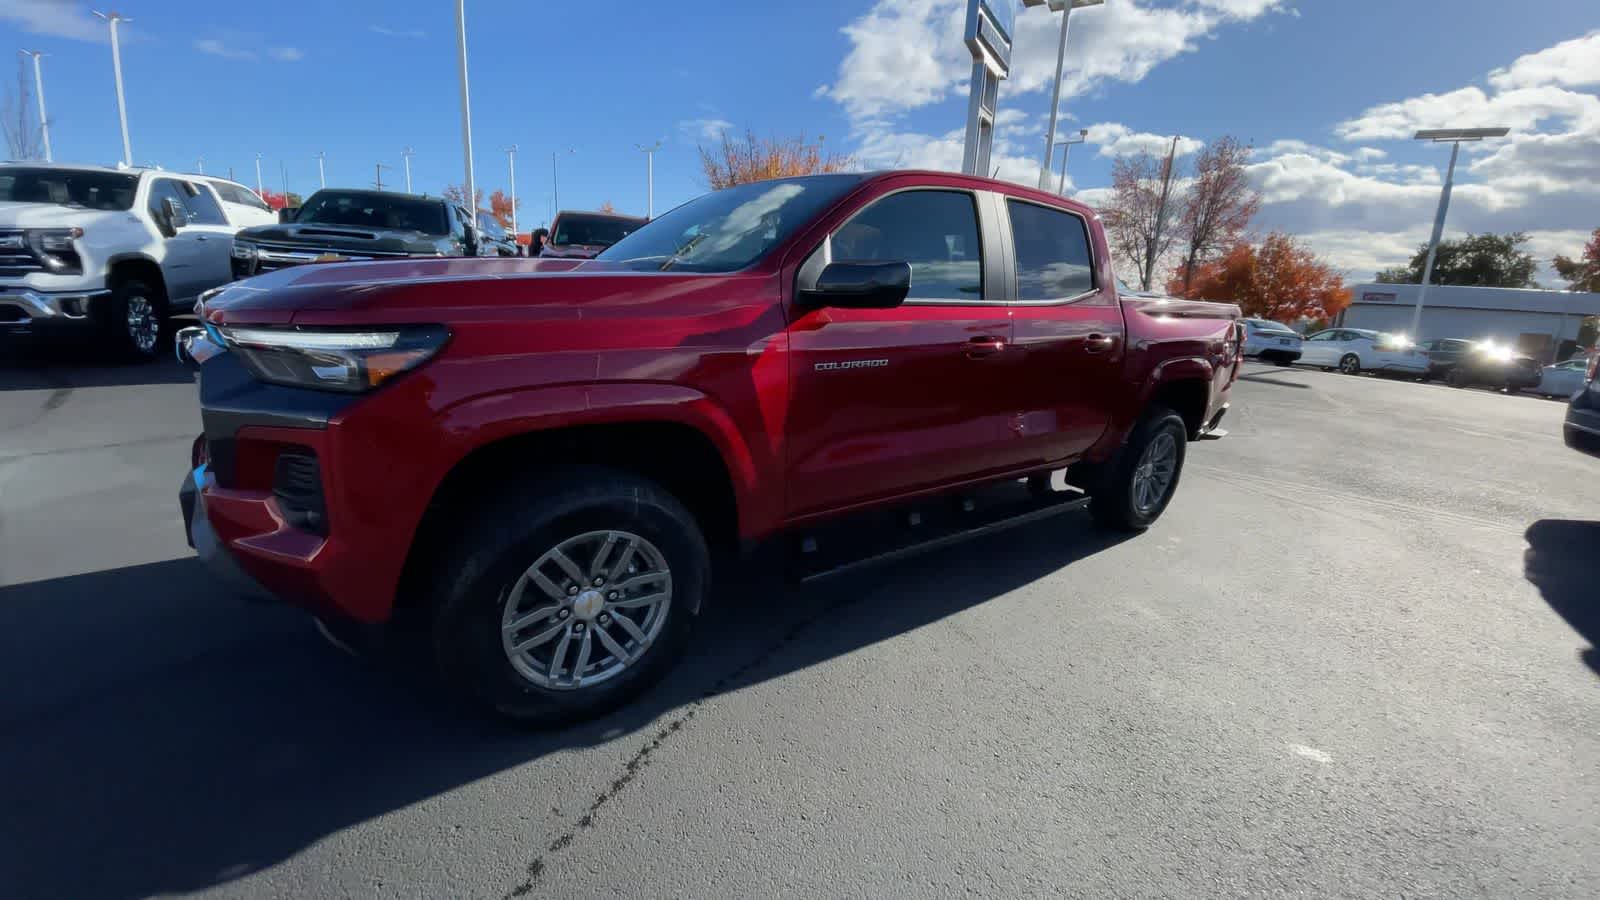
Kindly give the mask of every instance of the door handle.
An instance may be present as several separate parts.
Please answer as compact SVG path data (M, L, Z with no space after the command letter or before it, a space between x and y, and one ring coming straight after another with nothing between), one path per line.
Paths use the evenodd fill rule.
M1091 353L1099 353L1108 350L1114 346L1116 340L1113 336L1096 333L1092 333L1086 337L1085 348L1086 352Z
M966 354L969 358L976 359L989 357L1003 352L1006 346L1006 341L998 336L988 335L981 335L970 338L966 348Z
M196 235L196 240L204 242L209 240L209 236L203 233Z

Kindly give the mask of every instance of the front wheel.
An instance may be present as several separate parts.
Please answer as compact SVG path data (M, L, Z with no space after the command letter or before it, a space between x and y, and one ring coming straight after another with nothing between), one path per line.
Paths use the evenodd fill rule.
M474 507L473 519L437 572L433 634L437 663L447 682L471 701L507 718L542 727L593 717L617 707L659 680L681 654L710 582L709 551L695 519L679 501L655 483L626 472L595 467L573 467L555 470L506 493L499 501Z
M1136 532L1149 528L1166 508L1178 485L1187 445L1187 427L1178 413L1156 406L1141 420L1116 458L1102 470L1091 489L1090 511L1097 522L1106 527L1121 531Z
M1340 372L1347 375L1356 375L1361 373L1361 365L1359 357L1354 354L1347 354L1341 358L1338 368Z
M167 311L166 298L160 290L137 278L128 278L119 283L113 291L109 306L108 325L112 339L124 355L135 361L148 361L157 358Z

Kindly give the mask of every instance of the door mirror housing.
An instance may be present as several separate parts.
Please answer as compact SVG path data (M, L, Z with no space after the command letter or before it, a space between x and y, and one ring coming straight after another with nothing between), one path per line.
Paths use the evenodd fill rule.
M170 235L180 228L188 224L186 213L172 197L163 198L160 209L163 222Z
M300 207L290 207L286 206L278 209L278 220L280 224L287 224L295 221L300 211Z
M799 292L802 303L815 307L882 309L899 307L905 300L911 287L912 273L910 264L905 262L836 262L826 265L818 275L815 285Z

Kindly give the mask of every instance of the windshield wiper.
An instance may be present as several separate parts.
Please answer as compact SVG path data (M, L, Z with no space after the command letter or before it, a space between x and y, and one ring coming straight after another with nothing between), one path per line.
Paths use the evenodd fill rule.
M672 267L676 262L682 259L707 237L708 233L704 232L696 235L676 250L674 254L667 258L660 268L661 271L665 271Z

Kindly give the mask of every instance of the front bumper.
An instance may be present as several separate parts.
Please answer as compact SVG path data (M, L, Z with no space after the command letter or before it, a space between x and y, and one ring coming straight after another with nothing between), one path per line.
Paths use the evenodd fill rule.
M1575 395L1569 404L1563 427L1564 440L1568 447L1600 458L1600 382L1591 383Z
M55 292L38 291L30 288L13 289L0 287L0 333L29 334L92 328L98 320L97 300L110 295L110 290Z
M203 492L208 483L214 483L214 478L207 470L207 465L202 464L185 476L179 492L179 503L184 518L186 534L189 545L196 550L201 560L217 579L236 591L253 596L264 596L268 592L241 568L218 538L207 517Z

